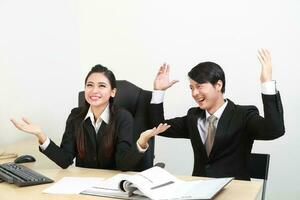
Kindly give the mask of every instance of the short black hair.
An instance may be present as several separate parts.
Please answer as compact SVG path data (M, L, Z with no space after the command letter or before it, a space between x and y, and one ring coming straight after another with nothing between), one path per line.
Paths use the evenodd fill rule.
M201 63L200 63L191 69L188 74L189 78L190 78L198 83L206 83L208 82L212 84L213 86L219 80L221 80L223 84L221 91L223 94L225 91L225 75L223 69L217 64L213 62L203 62Z

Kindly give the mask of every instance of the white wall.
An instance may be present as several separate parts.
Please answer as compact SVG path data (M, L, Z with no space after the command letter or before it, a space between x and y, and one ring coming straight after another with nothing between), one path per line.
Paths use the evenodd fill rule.
M41 126L48 135L54 137L60 137L63 132L66 119L72 107L77 106L77 95L79 90L84 85L80 75L81 71L79 65L79 28L77 8L77 4L70 0L66 1L56 0L47 1L35 0L0 0L0 22L1 26L0 37L0 119L0 133L1 137L0 144L6 144L28 136L15 129L9 121L11 117L19 119L24 116L30 119Z
M181 81L168 91L165 100L165 109L166 117L180 116L185 114L188 108L195 105L190 95L186 73L198 63L209 60L219 63L224 69L227 78L226 96L239 104L255 104L262 111L259 80L260 66L256 56L257 48L267 47L272 52L274 68L273 73L281 93L285 112L286 135L278 140L255 143L253 151L271 153L270 173L267 189L267 199L297 199L300 193L297 187L299 161L297 153L300 149L296 120L300 118L300 97L297 86L297 66L300 49L299 40L300 25L299 2L295 0L280 1L276 0L260 1L256 0L248 1L219 1L189 0L184 1L168 0L147 0L107 1L102 0L52 1L31 1L3 0L0 3L0 78L1 84L0 123L1 144L19 139L21 134L9 124L8 118L12 116L19 117L25 115L45 127L47 133L54 137L59 137L63 131L65 120L70 110L77 102L77 91L81 89L84 76L91 66L98 63L108 66L114 71L118 79L126 79L146 89L152 90L153 79L160 64L167 61L171 66L171 76ZM169 171L178 174L191 174L193 163L193 157L189 141L156 137L156 160L165 162Z

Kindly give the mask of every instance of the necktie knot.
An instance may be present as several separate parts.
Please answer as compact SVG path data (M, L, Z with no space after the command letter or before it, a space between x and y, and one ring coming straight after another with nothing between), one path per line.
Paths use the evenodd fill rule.
M213 115L211 115L211 116L207 118L209 124L214 124L217 119L218 118Z

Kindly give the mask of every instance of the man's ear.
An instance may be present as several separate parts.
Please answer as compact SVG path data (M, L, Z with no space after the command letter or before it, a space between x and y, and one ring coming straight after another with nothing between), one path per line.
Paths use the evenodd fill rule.
M223 82L220 80L219 80L215 83L215 87L218 92L220 92L222 90L223 86Z
M111 92L111 95L110 96L114 98L116 94L117 90L115 87Z

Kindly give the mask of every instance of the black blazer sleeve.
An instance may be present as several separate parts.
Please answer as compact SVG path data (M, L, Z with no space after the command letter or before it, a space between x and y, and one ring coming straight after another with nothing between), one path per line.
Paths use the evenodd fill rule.
M248 133L250 133L255 140L271 140L279 137L285 134L285 130L284 123L283 110L280 96L279 92L275 95L266 95L262 94L263 105L264 109L264 117L260 116L256 107L252 106L247 108L246 117L246 129Z
M130 170L134 170L136 166L141 159L143 157L144 153L139 152L137 148L136 143L133 142L133 118L131 114L127 111L123 109L120 109L117 115L116 124L116 150L115 155L116 169L117 169L125 171Z
M76 108L71 111L71 113L68 118L66 124L65 132L64 132L60 147L58 146L51 140L49 145L44 151L40 149L40 151L53 161L62 168L66 168L73 163L73 160L76 154L76 148L75 129L73 120L78 110Z
M150 122L153 127L157 126L161 123L166 123L172 126L164 132L159 134L161 136L176 138L189 138L188 128L187 125L188 117L186 116L173 118L171 119L165 120L164 115L163 103L159 103L161 104L150 104L149 115L150 113Z

